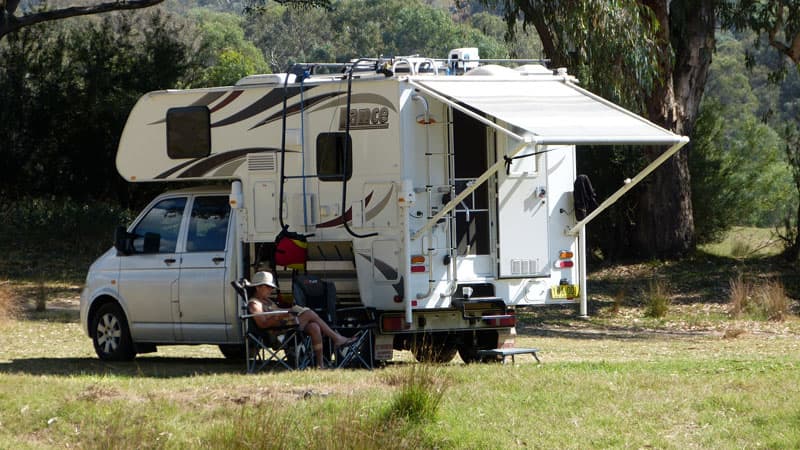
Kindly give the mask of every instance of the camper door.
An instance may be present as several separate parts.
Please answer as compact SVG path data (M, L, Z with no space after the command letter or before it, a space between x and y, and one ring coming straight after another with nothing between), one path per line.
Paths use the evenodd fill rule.
M498 186L497 209L499 278L523 278L535 276L546 276L550 274L549 266L548 205L547 207L548 189L544 159L545 155L535 155L536 146L532 145L523 151L502 170L497 173ZM509 152L519 145L517 141L499 132L497 136L498 153Z

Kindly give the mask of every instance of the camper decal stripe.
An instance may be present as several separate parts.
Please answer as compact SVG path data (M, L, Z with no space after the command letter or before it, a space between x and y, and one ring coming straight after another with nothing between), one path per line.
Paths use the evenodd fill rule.
M365 213L365 220L370 221L381 212L386 206L388 204L394 190L393 184L384 198L379 201L373 209L369 210ZM372 192L365 202L365 206L368 205L371 198Z
M158 175L154 178L159 179L166 178L187 165L192 165L187 169L175 178L189 178L200 177L217 168L233 160L244 156L250 153L265 152L279 152L279 149L271 148L245 148L243 149L238 149L215 154L209 157L191 161L184 163Z
M360 256L364 258L368 261L388 280L397 279L398 277L398 270L386 263L376 258L373 260L369 254L363 253L356 253ZM403 278L401 275L397 283L391 284L397 294L402 298L404 294Z
M302 107L304 108L308 108L328 98L345 94L345 92L333 92L324 94L306 99L304 99ZM283 113L282 111L273 114L251 127L250 130L264 125L282 118ZM287 117L300 112L301 108L301 104L299 102L287 107L286 111Z
M245 91L241 90L237 90L232 92L222 101L211 109L210 112L213 113L223 108L229 104L241 95Z
M284 93L287 98L295 97L300 91L300 87L287 87L286 89L278 88L273 89L254 103L240 111L222 120L211 125L211 127L219 127L228 125L245 120L253 116L263 112L283 102L284 100ZM303 90L309 90L315 86L305 86Z
M160 174L155 177L157 179L163 179L167 178L174 173L198 161L198 159L194 159L187 161L177 165L166 171Z
M322 223L316 225L316 228L325 228L338 226L343 225L345 221L352 221L352 207L345 212L344 219L340 216L330 221ZM372 197L374 193L374 191L368 194L365 199L365 207L369 204ZM383 200L379 204L375 209L384 207L388 202L387 200L389 196L387 194L387 198ZM391 194L393 188L391 188L389 194ZM377 215L378 211L371 216Z
M204 95L190 105L188 106L207 106L221 97L227 93L223 91L224 92L214 92L208 93Z
M352 221L352 208L348 208L344 216L340 216L335 219L322 223L316 225L316 229L322 228L326 228L338 226L343 225L345 221Z

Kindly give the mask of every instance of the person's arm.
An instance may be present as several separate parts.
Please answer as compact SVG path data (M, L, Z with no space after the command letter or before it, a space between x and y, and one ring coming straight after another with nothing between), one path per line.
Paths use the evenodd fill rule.
M264 309L264 302L255 299L251 299L248 305L249 312L254 315L253 319L258 327L263 328L271 328L292 322L297 323L297 319L287 311L282 309L274 309L270 308ZM270 312L283 313L285 314L276 314L258 315L265 312Z

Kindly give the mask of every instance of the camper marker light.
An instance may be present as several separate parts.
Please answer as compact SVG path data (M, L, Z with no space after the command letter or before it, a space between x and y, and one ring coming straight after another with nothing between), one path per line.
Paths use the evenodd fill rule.
M570 268L574 266L574 265L573 261L569 260L560 260L562 261L557 261L555 265L557 269L558 268Z
M574 252L563 250L559 252L559 259L570 259L574 256L573 253Z
M424 266L411 266L411 272L414 273L419 273L426 272L426 267Z
M415 255L411 257L411 264L424 264L425 262L425 257L421 255Z

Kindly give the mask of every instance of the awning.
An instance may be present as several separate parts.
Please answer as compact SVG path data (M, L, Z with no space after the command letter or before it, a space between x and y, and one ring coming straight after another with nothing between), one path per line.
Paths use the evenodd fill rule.
M515 137L530 136L534 143L541 145L671 145L688 140L579 87L554 77L543 79L531 76L521 76L509 79L486 79L479 75L473 77L467 76L457 77L439 77L435 79L417 79L408 81L422 91L464 112L476 111L509 124L517 129L507 129L495 123L494 127Z

